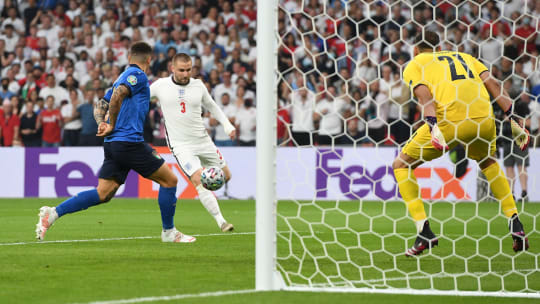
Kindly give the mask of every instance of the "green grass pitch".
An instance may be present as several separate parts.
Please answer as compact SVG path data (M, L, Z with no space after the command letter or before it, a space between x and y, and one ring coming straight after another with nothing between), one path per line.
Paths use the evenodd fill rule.
M253 201L221 201L221 208L226 218L236 226L235 233L225 234L220 232L215 222L198 201L178 201L175 223L182 232L198 236L197 242L190 244L165 244L160 241L160 216L156 200L115 199L110 203L62 218L49 231L43 244L34 241L34 231L38 210L44 200L50 205L57 205L61 199L0 199L0 303L82 303L151 297L173 296L170 301L156 299L151 303L295 303L308 301L314 303L342 303L362 301L384 303L418 303L418 296L339 293L257 292L204 297L197 294L210 292L255 289L255 206ZM299 253L300 238L313 254L322 254L324 249L341 259L347 250L327 245L336 241L350 249L351 260L358 264L367 263L370 254L378 267L362 269L362 277L376 283L389 266L392 256L381 251L383 243L387 252L394 254L402 252L413 239L413 224L402 217L405 213L404 203L352 202L319 202L316 207L305 202L282 202L280 208L278 248L280 257L285 257L290 243L295 254ZM510 250L510 241L504 233L504 219L497 216L496 204L480 204L479 214L491 219L491 225L484 225L481 220L473 220L464 225L456 220L449 220L450 214L467 221L467 214L474 214L476 204L430 204L436 233L444 232L440 247L434 249L435 254L416 259L396 258L399 267L410 274L419 267L423 272L434 274L440 272L442 266L446 272L460 272L466 266L472 273L485 271L485 261L471 258L471 264L445 257L455 250L464 255L473 255L477 249L474 240L463 241L459 249L453 249L452 242L467 230L468 234L479 235L489 232L493 236L480 243L483 252L490 255L501 243L503 252L512 258L501 255L493 261L493 271L505 271L511 261L516 262L516 269L537 269L526 273L530 289L540 290L540 272L537 268L540 238L538 223L540 216L540 204L527 204L521 207L531 216L524 216L523 221L528 231L536 231L530 235L531 248L529 253L516 255ZM305 277L319 267L331 276L335 270L332 262L306 259L302 267L290 259L284 258L279 262L286 270L304 275L292 278L293 283L305 284ZM436 298L441 303L508 303L508 298L453 297L441 296ZM360 275L354 268L344 265L340 275L350 280L356 280ZM505 283L508 290L521 289L522 276L507 276L512 283ZM396 287L404 287L398 274L386 273ZM488 278L484 289L496 289L500 287L495 280ZM512 303L535 303L538 299L511 299ZM416 288L425 288L425 279L414 279ZM300 215L314 225L293 220L293 215ZM287 240L291 227L300 233ZM447 278L441 276L441 289L445 289ZM366 251L351 249L359 243ZM371 227L375 234L361 233ZM393 233L396 229L403 233L401 238ZM336 233L331 232L330 227L336 227Z

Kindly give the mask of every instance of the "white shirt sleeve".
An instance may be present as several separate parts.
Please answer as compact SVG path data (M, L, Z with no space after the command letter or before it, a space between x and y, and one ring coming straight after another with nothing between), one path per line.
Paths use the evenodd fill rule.
M158 85L159 79L155 80L150 86L150 98L155 97L157 97Z
M211 115L217 119L223 127L226 134L229 135L236 128L231 124L229 120L223 112L217 105L209 93L206 87L203 85L203 94L202 103L205 108L211 113Z

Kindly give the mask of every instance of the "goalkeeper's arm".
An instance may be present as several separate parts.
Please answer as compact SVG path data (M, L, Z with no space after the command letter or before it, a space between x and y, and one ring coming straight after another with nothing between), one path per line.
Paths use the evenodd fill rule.
M525 150L525 149L529 143L530 137L528 132L522 124L518 120L513 114L513 103L505 89L500 86L499 82L494 79L487 70L480 74L480 78L481 78L486 88L490 94L505 113L505 114L510 120L511 127L512 131L512 135L517 144L521 150Z
M423 85L419 85L414 88L414 93L417 98L420 105L422 109L424 118L429 126L431 134L431 143L437 150L442 151L449 149L444 137L437 124L436 111L436 106L435 101L432 95L427 86Z

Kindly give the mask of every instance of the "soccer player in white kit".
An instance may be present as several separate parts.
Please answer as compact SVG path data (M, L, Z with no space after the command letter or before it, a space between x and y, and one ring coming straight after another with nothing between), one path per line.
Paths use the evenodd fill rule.
M184 53L177 53L171 63L172 76L155 80L150 87L150 96L158 98L164 117L167 142L180 167L198 191L199 198L203 205L214 218L223 232L234 230L233 225L227 222L222 215L216 198L212 192L203 187L200 180L203 167L210 166L217 166L223 169L225 175L226 183L231 177L231 173L223 157L213 142L205 128L202 117L202 105L206 108L221 124L232 140L236 137L236 130L225 115L212 98L203 82L198 79L191 78L192 62L190 56Z

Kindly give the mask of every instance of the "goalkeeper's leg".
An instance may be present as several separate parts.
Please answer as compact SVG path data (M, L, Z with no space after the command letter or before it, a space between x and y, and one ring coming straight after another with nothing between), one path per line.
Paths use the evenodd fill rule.
M486 177L490 185L491 190L496 199L501 202L501 208L503 212L509 219L509 227L513 240L513 251L520 251L527 250L529 247L528 239L525 235L523 227L518 217L516 205L507 179L504 173L497 162L491 157L479 163L480 168Z
M406 203L411 216L415 221L418 235L413 247L412 247L406 251L406 256L420 255L425 249L432 248L438 244L438 240L435 235L430 229L423 203L421 199L418 184L413 170L423 162L414 158L413 158L402 152L393 162L394 174L402 197Z

